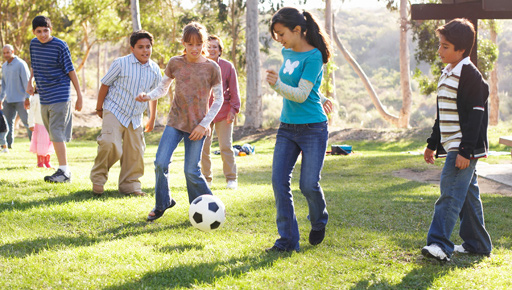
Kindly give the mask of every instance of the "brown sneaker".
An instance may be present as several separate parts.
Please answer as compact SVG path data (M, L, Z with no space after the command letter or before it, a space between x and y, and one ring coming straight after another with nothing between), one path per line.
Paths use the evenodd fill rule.
M103 194L104 190L104 186L102 185L93 184L92 191L94 195L98 195L98 196Z

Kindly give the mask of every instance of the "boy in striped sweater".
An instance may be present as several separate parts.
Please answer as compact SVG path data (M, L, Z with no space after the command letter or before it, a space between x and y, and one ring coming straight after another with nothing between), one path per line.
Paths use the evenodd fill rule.
M52 31L52 25L50 19L45 16L37 16L32 20L33 32L36 37L30 41L31 73L27 88L27 93L31 95L35 94L32 82L34 77L40 97L42 119L53 143L59 164L57 171L52 175L43 177L46 182L61 183L71 181L71 172L67 163L67 152L65 143L71 141L72 131L72 104L70 86L70 81L72 82L77 94L77 99L75 105L75 110L80 111L82 108L82 97L77 76L74 69L69 49L65 42L51 35Z
M480 197L476 171L476 166L478 158L486 157L488 148L487 134L488 118L488 106L487 101L489 93L488 85L483 79L479 71L471 61L469 56L475 40L475 31L472 23L465 19L455 19L435 30L439 39L438 53L443 63L447 64L443 71L438 83L437 116L431 135L427 140L428 145L424 153L424 161L430 164L434 164L434 154L438 157L446 157L445 164L441 174L440 186L441 194L440 198L436 201L434 213L427 238L427 245L422 250L423 255L442 261L449 261L453 253L468 253L484 255L490 255L492 245L490 237L485 227L482 203ZM463 241L462 245L455 245L449 238L460 216L460 229L459 234Z

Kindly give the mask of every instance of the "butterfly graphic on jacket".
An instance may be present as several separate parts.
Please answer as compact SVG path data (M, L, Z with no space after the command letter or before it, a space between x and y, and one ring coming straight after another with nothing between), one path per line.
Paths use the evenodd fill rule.
M296 61L292 63L288 58L285 63L285 67L283 71L283 74L289 73L289 75L291 75L296 67L299 65L299 61Z

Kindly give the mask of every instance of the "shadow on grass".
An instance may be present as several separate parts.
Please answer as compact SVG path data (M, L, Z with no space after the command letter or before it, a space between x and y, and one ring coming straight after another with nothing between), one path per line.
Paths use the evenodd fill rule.
M23 258L30 255L46 251L50 251L56 249L61 249L64 247L82 247L91 245L106 241L119 240L129 237L139 235L156 233L174 228L184 228L189 226L188 221L168 226L153 227L150 222L138 222L126 223L118 227L99 232L97 236L85 235L81 235L72 237L66 236L57 236L49 238L39 238L31 240L26 240L14 243L5 244L0 247L0 255L7 258Z
M117 190L107 190L100 196L94 196L90 190L82 190L80 191L76 191L70 194L54 196L34 201L26 202L19 202L15 201L11 203L6 203L0 204L0 212L18 210L22 211L36 207L44 206L52 204L59 204L61 205L67 203L84 201L93 199L112 198L114 199L131 198L131 195L120 194Z
M400 283L395 284L384 281L385 282L374 282L382 279L373 274L371 278L359 282L350 289L417 289L419 290L432 288L435 280L451 273L457 269L461 269L470 268L482 261L486 257L475 255L467 255L460 260L460 256L453 256L451 257L459 260L448 262L440 262L434 259L427 259L422 257L418 259L417 263L423 265L419 268L417 268L408 273L402 278Z
M208 263L199 263L187 264L159 271L148 272L138 280L124 283L125 284L102 288L111 290L130 289L149 289L178 288L182 287L189 288L201 288L201 283L212 284L217 280L225 276L228 276L236 278L240 277L246 273L260 269L271 268L276 260L285 257L289 257L291 254L263 254L256 256L249 256L238 258L233 258L226 261L219 261Z

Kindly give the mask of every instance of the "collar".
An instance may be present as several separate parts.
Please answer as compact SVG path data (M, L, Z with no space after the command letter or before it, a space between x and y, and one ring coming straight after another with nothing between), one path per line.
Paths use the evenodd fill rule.
M132 63L138 63L142 66L148 66L150 61L149 59L148 62L144 64L143 64L135 57L133 53L132 52L129 56L131 64Z
M470 57L468 56L460 61L454 68L451 68L451 64L448 64L442 71L442 75L446 75L449 76L453 75L460 76L463 65L467 65L471 63Z

